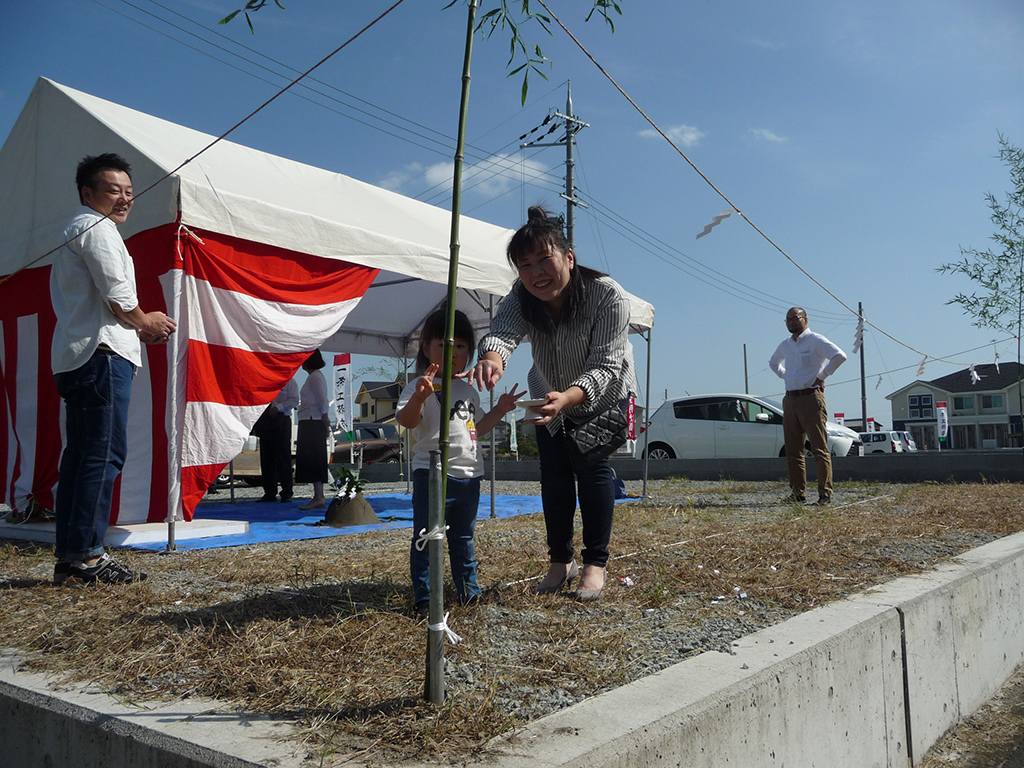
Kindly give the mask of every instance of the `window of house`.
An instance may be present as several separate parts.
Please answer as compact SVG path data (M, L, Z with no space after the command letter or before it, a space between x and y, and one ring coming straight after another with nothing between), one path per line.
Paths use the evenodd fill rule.
M1003 409L1003 397L1000 393L996 395L981 395L981 401L982 409L984 410Z
M933 399L931 394L923 394L921 395L912 395L908 396L908 401L909 417L913 419L933 417Z
M973 396L955 396L953 399L953 410L956 412L973 412L975 407Z
M360 403L360 414L361 418L366 418L369 414L368 403Z

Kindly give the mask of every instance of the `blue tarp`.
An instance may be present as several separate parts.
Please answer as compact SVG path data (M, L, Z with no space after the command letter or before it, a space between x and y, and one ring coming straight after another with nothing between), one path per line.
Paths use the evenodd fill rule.
M339 528L315 525L324 519L325 510L302 510L298 508L307 500L301 499L286 503L262 503L254 501L232 503L202 503L195 509L195 518L237 521L247 521L249 525L248 533L204 538L176 540L178 550L198 549L248 545L259 543L321 538L370 531L410 528L412 524L412 503L410 494L382 494L365 497L381 521L377 524ZM502 518L542 511L541 498L537 496L522 496L500 495L496 497L496 516ZM491 511L490 495L482 494L477 520L489 519ZM166 550L166 541L132 545L138 549Z

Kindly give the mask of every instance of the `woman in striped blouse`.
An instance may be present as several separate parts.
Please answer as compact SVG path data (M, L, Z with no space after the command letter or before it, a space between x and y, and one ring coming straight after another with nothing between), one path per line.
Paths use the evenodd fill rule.
M616 404L636 388L631 346L628 341L629 303L621 287L607 275L579 265L565 238L561 218L552 217L539 207L531 207L527 223L517 231L508 244L507 259L520 275L509 294L501 303L489 334L479 343L479 361L467 376L480 388L490 390L497 384L513 351L527 337L532 346L533 365L527 378L531 397L545 402L529 409L534 414L540 455L542 496L550 561L549 570L534 591L551 595L580 576L577 600L597 600L604 586L614 506L613 474L607 459L582 469L573 466L565 443L564 422L578 423ZM574 559L573 538L577 491L583 526L582 574Z

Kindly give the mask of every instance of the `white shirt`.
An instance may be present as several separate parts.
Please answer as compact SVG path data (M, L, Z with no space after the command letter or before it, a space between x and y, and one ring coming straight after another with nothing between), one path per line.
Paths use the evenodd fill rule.
M784 379L786 391L790 391L814 388L816 379L826 380L847 358L846 354L836 345L820 334L805 329L795 341L791 335L781 342L769 361L770 368L780 377Z
M276 406L279 411L285 415L290 417L292 411L299 403L299 389L294 379L290 379L272 402L272 405Z
M478 391L462 379L453 379L451 390L451 416L449 424L449 448L448 475L453 478L466 479L483 476L483 466L477 443L476 423L480 415L480 400ZM440 391L424 402L422 417L418 425L410 430L411 434L413 458L413 469L429 469L429 451L438 449L440 426ZM398 411L406 406L416 389L415 379L404 388L398 403Z
M139 368L142 364L141 345L136 329L120 322L108 303L115 302L127 313L138 306L134 264L115 223L90 208L83 206L71 220L64 231L64 241L71 241L59 250L52 265L50 280L51 299L57 320L51 348L51 365L54 373L72 371L84 365L102 342Z
M299 393L298 421L311 420L322 421L322 417L328 414L329 403L326 380L322 371L318 369L309 373Z

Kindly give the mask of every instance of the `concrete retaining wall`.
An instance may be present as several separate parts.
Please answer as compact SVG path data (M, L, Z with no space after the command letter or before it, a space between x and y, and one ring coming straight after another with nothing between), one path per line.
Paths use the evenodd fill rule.
M731 654L705 653L649 677L541 719L498 745L499 757L480 764L496 768L676 768L680 766L901 767L918 763L925 752L949 727L987 701L1024 659L1024 532L987 545L961 556L960 563L897 581L855 597L811 611L735 642ZM123 768L274 765L289 768L308 765L288 740L289 725L247 720L216 703L178 702L147 710L132 709L97 693L48 692L43 677L19 672L10 658L0 665L0 753L10 766L72 765Z
M962 565L943 567L924 576L903 578L870 593L814 610L735 642L732 655L704 654L625 687L544 718L505 742L506 753L493 768L545 768L551 766L618 768L677 768L681 766L906 766L917 763L944 732L991 697L1024 659L1024 613L1018 610L1024 574L1024 534L1017 534L966 554Z

